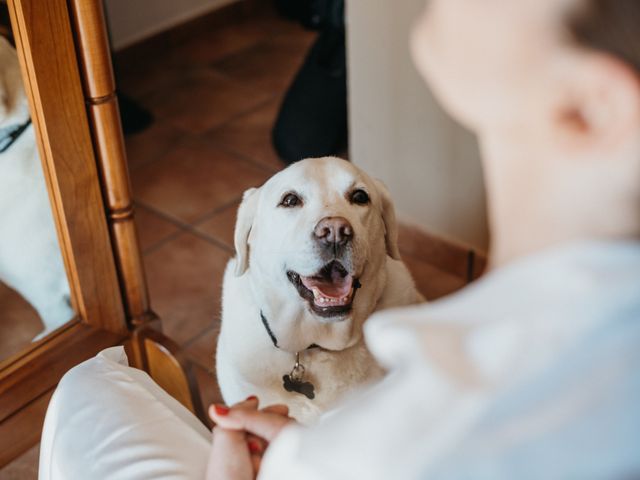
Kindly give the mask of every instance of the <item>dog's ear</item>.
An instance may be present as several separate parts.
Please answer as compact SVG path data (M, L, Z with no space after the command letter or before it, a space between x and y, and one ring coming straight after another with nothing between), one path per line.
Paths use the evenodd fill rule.
M236 252L236 265L235 272L236 276L241 276L248 269L249 259L249 245L248 241L250 232L252 227L257 207L258 199L258 188L250 188L244 192L242 201L238 210L234 236L234 244Z
M384 183L376 179L375 182L381 201L381 210L385 231L385 241L387 253L390 257L396 260L401 260L398 245L398 228L395 209L388 190Z

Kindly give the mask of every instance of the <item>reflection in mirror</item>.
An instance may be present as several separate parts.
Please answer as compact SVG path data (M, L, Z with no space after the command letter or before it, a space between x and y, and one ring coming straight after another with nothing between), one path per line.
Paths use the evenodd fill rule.
M57 236L46 186L16 51L9 39L0 35L0 361L17 353L31 343L40 339L67 322L74 316L70 301L70 291Z

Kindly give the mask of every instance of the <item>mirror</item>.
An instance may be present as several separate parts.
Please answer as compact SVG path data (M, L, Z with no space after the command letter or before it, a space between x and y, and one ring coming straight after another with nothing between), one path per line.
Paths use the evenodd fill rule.
M25 141L28 128L34 129L40 166L30 178L40 178L33 191L39 191L47 212L55 219L49 226L50 238L57 239L64 261L59 261L59 250L51 248L45 259L67 274L58 275L60 289L46 287L46 291L71 292L73 319L58 328L45 326L34 307L13 288L0 288L0 342L0 383L0 468L37 444L48 401L56 385L66 371L104 349L133 339L137 331L160 324L149 305L145 275L140 257L128 176L101 3L90 0L0 0L0 35L14 39L22 80L21 85L26 97L32 125L27 125L16 141ZM21 238L19 256L30 261L39 279L53 267L37 265L34 254L24 254L27 241L42 234L26 231ZM0 238L13 231L11 225L2 218L0 222ZM141 366L142 350L136 340L132 356ZM21 195L17 207L34 199L36 195ZM0 69L10 70L4 55L0 60ZM7 315L10 308L32 315ZM15 213L12 208L0 210L2 215ZM10 105L8 99L0 98L0 106ZM45 337L34 343L33 338L38 335ZM25 217L19 222L30 225ZM0 77L3 88L7 81Z
M11 38L8 24L3 24L0 37L0 361L18 353L31 343L39 340L74 318L69 285L60 248L47 188L17 54Z

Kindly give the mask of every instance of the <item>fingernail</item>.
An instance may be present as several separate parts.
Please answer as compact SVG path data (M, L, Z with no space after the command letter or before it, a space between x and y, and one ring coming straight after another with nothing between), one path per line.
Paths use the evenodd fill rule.
M214 409L217 415L224 416L228 415L230 409L224 406L220 405L214 405Z
M254 440L249 440L248 443L247 441L249 450L252 454L257 454L262 452L262 448L260 444Z
M246 401L249 401L258 400L258 397L254 395L250 395L250 396L246 398Z

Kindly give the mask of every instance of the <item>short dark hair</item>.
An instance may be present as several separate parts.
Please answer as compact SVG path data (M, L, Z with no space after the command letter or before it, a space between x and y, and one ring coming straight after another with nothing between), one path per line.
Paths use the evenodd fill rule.
M582 4L572 11L568 20L569 32L578 43L587 47L611 53L632 67L640 76L640 0L582 0Z

